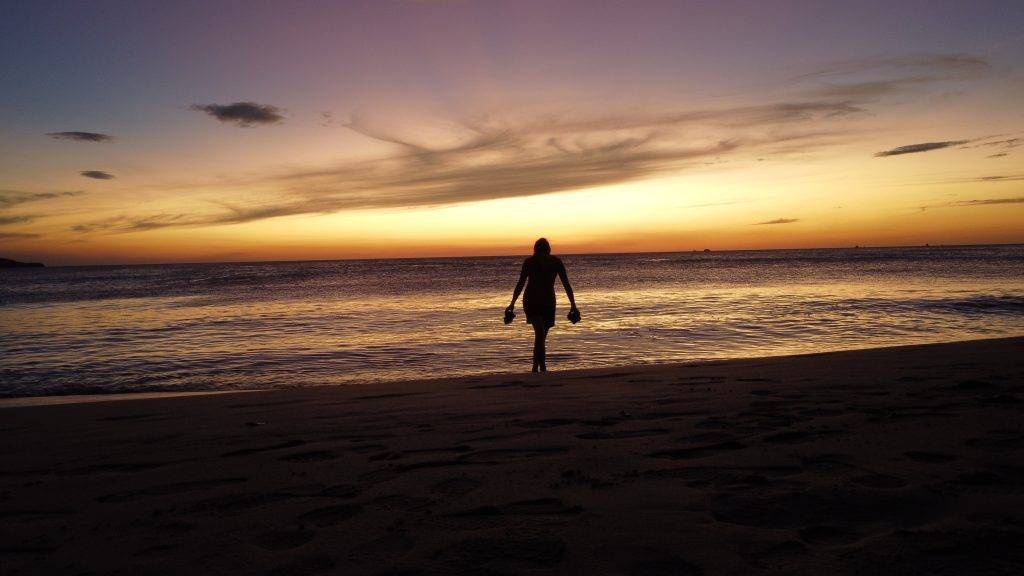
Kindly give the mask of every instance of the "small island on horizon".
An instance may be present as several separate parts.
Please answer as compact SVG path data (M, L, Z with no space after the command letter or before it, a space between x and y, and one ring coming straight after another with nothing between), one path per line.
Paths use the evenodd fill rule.
M0 258L0 268L11 268L34 267L42 267L46 266L42 263L36 262L23 262L5 258Z

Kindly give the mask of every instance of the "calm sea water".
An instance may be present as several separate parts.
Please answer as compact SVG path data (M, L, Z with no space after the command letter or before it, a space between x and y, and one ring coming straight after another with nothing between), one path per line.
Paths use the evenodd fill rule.
M137 391L230 389L322 385L465 374L529 370L532 333L521 312L511 327L500 320L518 273L521 258L479 258L79 267L0 270L0 396ZM784 354L1024 334L1024 246L804 250L564 256L584 319L575 326L563 319L569 307L560 291L559 321L549 337L549 369Z

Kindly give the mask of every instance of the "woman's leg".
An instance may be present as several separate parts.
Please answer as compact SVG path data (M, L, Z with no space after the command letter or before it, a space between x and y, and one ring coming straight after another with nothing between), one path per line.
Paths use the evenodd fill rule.
M533 363L532 372L542 371L546 370L545 363L545 340L547 332L547 328L544 324L542 320L538 318L534 321L533 326L535 333L535 337L533 351Z

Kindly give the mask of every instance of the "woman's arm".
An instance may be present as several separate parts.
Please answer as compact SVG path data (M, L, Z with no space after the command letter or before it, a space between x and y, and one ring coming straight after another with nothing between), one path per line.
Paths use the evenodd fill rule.
M527 270L526 263L524 262L519 279L515 287L511 303L508 307L508 309L514 309L515 304L523 289L526 283L528 274Z
M564 265L560 265L559 268L558 274L560 278L565 292L570 302L571 309L577 309L574 297L574 293L568 278Z

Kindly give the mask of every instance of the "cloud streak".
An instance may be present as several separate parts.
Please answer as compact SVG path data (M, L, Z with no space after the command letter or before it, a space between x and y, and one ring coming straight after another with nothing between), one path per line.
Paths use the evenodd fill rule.
M114 140L112 136L102 133L78 131L68 131L64 132L57 132L47 133L46 135L54 139L80 142L103 143L108 143Z
M921 143L906 145L875 153L874 157L884 157L925 152L942 149L965 144L970 140L957 140L955 141L945 141Z
M9 209L23 204L76 196L81 192L74 191L40 192L33 193L11 190L0 190L0 226L5 226L21 224L27 224L36 220L39 216L31 214L4 214L3 212ZM0 232L0 239L14 240L41 237L35 233L13 231L11 232Z
M79 172L80 175L88 178L94 179L107 180L115 178L115 176L109 173L103 171L93 170Z
M799 82L819 82L823 84L810 92L816 96L831 97L866 101L909 92L942 83L975 80L991 74L992 66L984 57L968 54L927 54L914 56L859 59L837 62L794 79Z
M981 199L967 200L954 202L950 205L957 206L978 206L991 205L1014 204L1020 204L1024 203L1024 197L1013 197L1009 198Z
M754 225L775 225L788 224L795 223L800 221L800 219L794 218L780 218L776 219L754 223Z
M971 78L988 73L992 68L987 59L981 56L963 53L954 53L950 54L927 54L895 57L862 58L835 62L815 71L798 76L797 80L846 76L867 73L898 73L904 75L927 75L946 78Z
M281 109L275 106L246 101L224 105L212 104L203 105L193 104L190 109L196 111L204 112L222 122L235 124L238 126L247 128L259 125L273 124L282 121L284 117Z
M76 196L82 193L79 191L66 191L48 192L32 193L9 190L0 190L0 209L6 209L24 203Z
M271 189L275 197L262 202L219 200L212 202L222 210L211 214L153 214L81 223L75 230L86 233L141 231L167 227L237 224L270 218L308 214L324 214L353 209L432 207L458 203L542 195L632 182L705 166L710 161L720 161L745 150L761 153L799 153L830 145L849 131L832 123L865 112L849 102L800 101L731 108L619 115L587 116L571 113L516 120L490 119L465 122L447 141L454 143L444 146L422 143L393 134L356 115L344 125L360 135L393 146L393 153L381 159L343 164L322 169L285 171L221 184L242 190Z
M0 215L0 226L15 224L27 223L31 222L36 217L29 215L20 215L8 216Z

